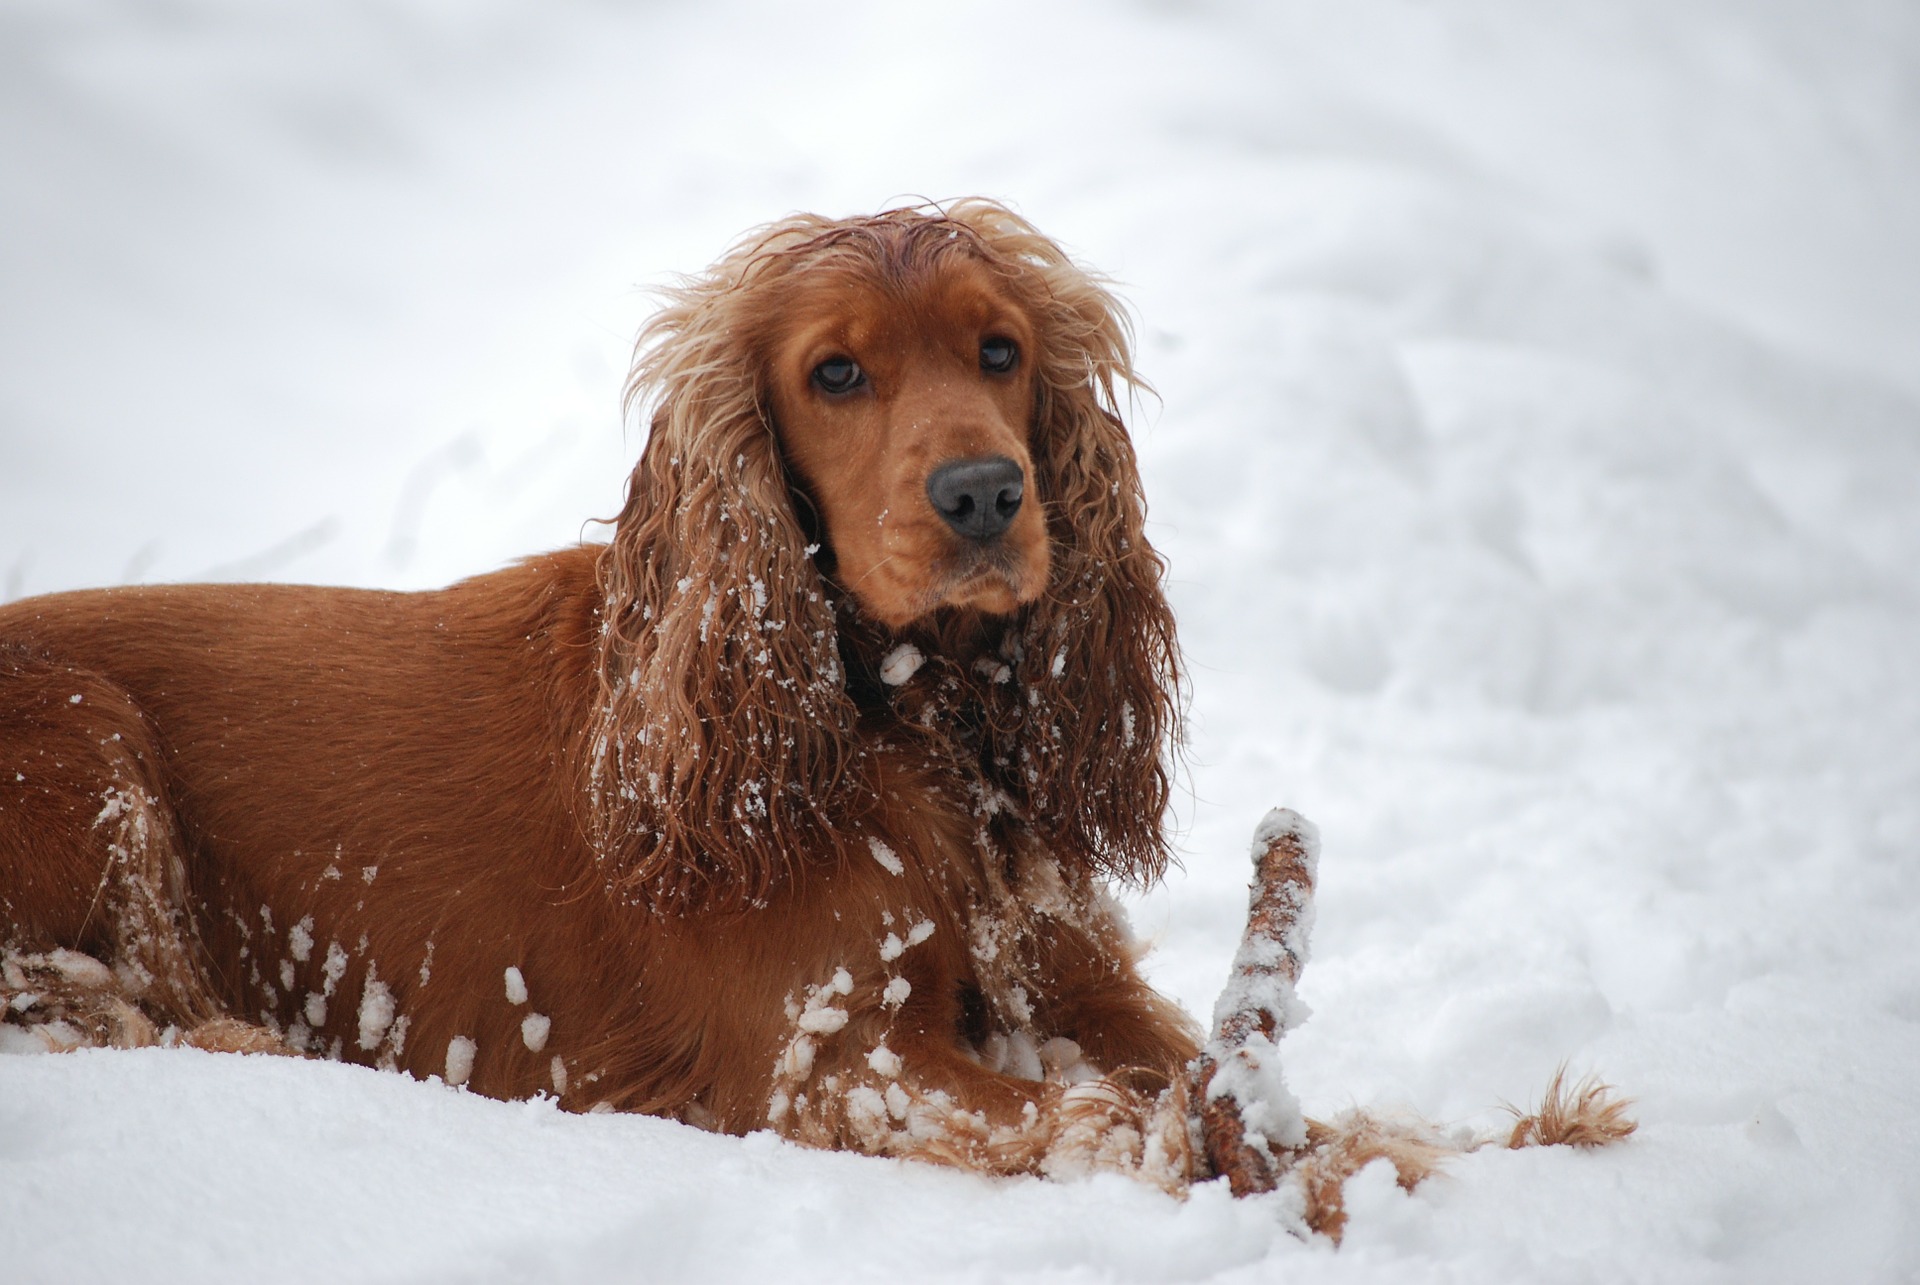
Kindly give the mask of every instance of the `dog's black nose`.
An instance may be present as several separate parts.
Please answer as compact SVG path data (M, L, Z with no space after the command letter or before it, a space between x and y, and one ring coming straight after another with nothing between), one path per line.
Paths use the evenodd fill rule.
M933 471L925 486L934 508L953 530L965 538L983 542L999 536L1009 527L1021 507L1024 490L1024 473L1016 461L1000 456L952 461Z

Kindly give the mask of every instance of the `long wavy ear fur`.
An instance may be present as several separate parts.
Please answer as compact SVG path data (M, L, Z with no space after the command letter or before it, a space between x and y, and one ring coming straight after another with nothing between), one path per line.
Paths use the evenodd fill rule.
M846 223L799 215L749 238L712 269L675 290L642 335L628 400L652 407L652 431L602 566L601 711L587 753L591 832L617 886L663 909L731 909L757 902L789 874L797 854L830 852L868 810L851 767L857 713L842 674L834 596L814 565L761 393L755 335L764 327L771 287L811 255L886 255L906 241L983 260L1029 310L1040 334L1033 448L1053 551L1049 590L1008 623L1000 651L1007 668L946 666L938 704L958 703L950 736L977 727L978 768L1059 859L1102 874L1146 883L1163 873L1170 857L1162 827L1179 719L1178 659L1171 613L1159 588L1164 565L1144 538L1144 503L1134 453L1119 415L1118 389L1135 386L1125 314L1107 289L1024 221L991 201L967 200L940 211L901 210ZM848 621L855 654L883 644L872 621Z
M1179 663L1173 616L1160 587L1165 565L1144 536L1145 505L1135 454L1119 414L1118 391L1144 386L1132 370L1127 315L1101 281L1075 265L1057 245L996 204L970 201L954 205L947 216L971 226L1029 304L1043 337L1033 449L1053 547L1053 575L1047 594L1023 612L1007 656L1014 681L990 686L999 707L989 721L989 753L1030 823L1056 854L1113 877L1148 883L1164 873L1170 856L1162 822L1170 793L1171 754L1180 739Z
M850 819L848 759L855 713L841 674L834 609L794 510L773 430L761 406L757 357L747 350L756 246L746 246L678 289L642 333L627 400L652 408L651 432L611 543L601 559L600 717L588 751L590 829L616 887L661 909L735 909L758 902L787 875L796 854L824 850L823 816Z

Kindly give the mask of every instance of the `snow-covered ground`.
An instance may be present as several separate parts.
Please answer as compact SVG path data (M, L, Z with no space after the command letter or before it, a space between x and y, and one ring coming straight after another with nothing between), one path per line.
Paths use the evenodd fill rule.
M1636 1096L1642 1132L1612 1152L1480 1152L1411 1196L1371 1170L1352 1184L1346 1246L1299 1243L1265 1205L1204 1188L1183 1204L1122 1182L1007 1182L476 1097L352 1067L172 1051L0 1057L0 1279L17 1282L339 1280L1907 1281L1920 1277L1920 306L1920 11L1905 0L1080 2L996 8L883 3L261 5L253 0L13 0L0 10L0 598L131 579L278 578L412 587L440 583L576 537L611 512L639 441L618 422L618 381L651 284L708 262L737 231L798 207L847 214L908 196L1000 195L1125 284L1159 400L1139 407L1136 430L1193 678L1183 870L1135 906L1161 984L1203 1013L1223 980L1244 913L1245 835L1271 803L1314 817L1326 836L1308 1025L1286 1042L1289 1080L1311 1111L1395 1103L1484 1126L1568 1059Z

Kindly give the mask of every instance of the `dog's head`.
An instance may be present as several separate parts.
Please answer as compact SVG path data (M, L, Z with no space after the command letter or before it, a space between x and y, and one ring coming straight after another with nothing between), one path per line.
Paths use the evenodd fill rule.
M965 246L934 220L862 228L811 243L762 291L772 332L759 341L764 394L784 461L817 512L837 583L868 614L891 628L908 627L941 607L1004 616L1044 592L1050 563L1048 535L1033 464L1038 326L1020 281L995 270L969 228Z
M1132 382L1125 320L1112 296L1052 243L1002 207L978 200L846 220L795 216L749 237L706 273L678 287L642 334L628 396L650 413L650 436L603 564L602 718L590 754L595 837L626 880L656 902L740 905L763 895L803 853L823 850L822 816L843 829L865 809L848 768L859 714L845 671L872 672L881 649L902 638L966 638L992 655L947 658L946 700L973 701L981 767L1060 856L1108 873L1148 878L1164 867L1165 748L1177 720L1173 626L1158 587L1161 565L1142 535L1143 508L1133 454L1117 412L1116 387Z

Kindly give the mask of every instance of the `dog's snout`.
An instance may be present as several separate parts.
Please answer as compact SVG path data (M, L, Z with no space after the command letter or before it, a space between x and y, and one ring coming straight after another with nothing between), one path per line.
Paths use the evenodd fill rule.
M999 536L1011 525L1021 506L1024 493L1024 472L1019 464L1003 455L954 461L941 466L929 476L925 487L933 506L950 528L965 538L983 542Z

